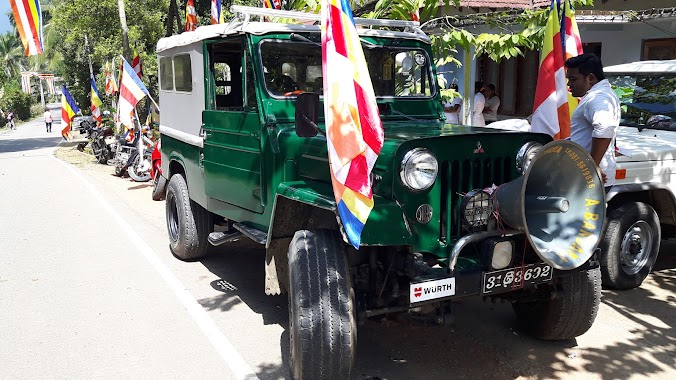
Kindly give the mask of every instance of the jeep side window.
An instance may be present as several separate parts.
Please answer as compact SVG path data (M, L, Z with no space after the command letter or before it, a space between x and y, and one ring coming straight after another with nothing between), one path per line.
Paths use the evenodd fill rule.
M159 61L159 69L160 89L167 91L173 91L174 87L173 78L173 66L171 57L161 57Z
M246 101L245 106L252 108L257 108L256 94L255 85L255 80L254 76L253 61L250 53L247 49L245 56L245 67L246 71L245 75L246 85L245 89L246 91L245 98L246 96Z
M209 75L211 102L211 108L218 110L223 110L235 108L241 108L244 104L243 99L242 76L242 47L241 38L234 38L217 42L208 46L209 60Z
M189 54L181 54L174 56L173 60L174 72L174 80L175 90L178 92L192 92L192 76L191 59Z

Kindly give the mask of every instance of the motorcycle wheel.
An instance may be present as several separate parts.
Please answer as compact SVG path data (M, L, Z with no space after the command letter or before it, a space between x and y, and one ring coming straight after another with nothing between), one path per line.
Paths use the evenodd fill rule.
M100 155L97 157L100 164L107 164L108 158L109 160L110 152L108 146L103 143L104 144L100 144L101 148L100 151Z
M118 166L115 166L115 175L118 177L122 177L124 175L124 171L125 171L122 167Z
M164 199L166 194L165 190L167 181L159 172L156 172L156 176L153 180L153 184L152 199L156 201L160 201Z
M148 170L137 172L137 168L139 167L142 162L143 158L139 155L137 155L133 162L127 169L127 171L132 179L137 182L146 182L150 180L150 171Z

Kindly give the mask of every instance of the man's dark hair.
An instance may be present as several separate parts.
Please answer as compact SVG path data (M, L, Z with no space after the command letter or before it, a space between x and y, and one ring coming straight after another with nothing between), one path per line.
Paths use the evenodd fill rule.
M493 92L495 93L496 92L496 88L494 84L489 84L485 86L487 87L485 88L487 88Z
M603 70L603 65L600 58L593 54L588 53L584 53L575 57L572 57L566 60L565 65L568 68L577 68L579 72L583 75L593 74L599 81L606 79Z
M483 87L483 82L480 81L476 81L475 84L475 93L476 93L480 92Z

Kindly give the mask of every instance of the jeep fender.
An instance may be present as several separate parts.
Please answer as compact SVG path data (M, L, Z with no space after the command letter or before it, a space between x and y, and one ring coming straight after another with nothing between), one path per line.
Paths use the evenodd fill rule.
M288 290L288 254L289 244L296 231L301 230L326 229L340 230L339 223L336 213L335 202L307 187L295 187L287 184L280 185L279 191L275 196L266 246L265 275L265 290L267 295L276 295Z
M621 204L631 201L640 201L651 205L657 213L661 223L676 225L676 197L668 187L661 183L650 182L646 183L640 183L616 185L612 186L606 196L606 200L609 206L616 204Z

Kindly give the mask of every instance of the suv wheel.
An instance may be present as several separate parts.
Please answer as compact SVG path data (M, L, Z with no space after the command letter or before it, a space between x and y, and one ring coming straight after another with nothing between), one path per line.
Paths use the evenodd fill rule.
M614 209L609 212L607 218L607 227L600 245L601 251L600 262L602 273L603 284L608 287L616 289L630 289L640 286L651 270L655 262L660 248L661 232L658 216L653 208L645 203L637 202L630 202Z
M335 231L327 230L310 231L304 230L296 232L289 246L289 273L290 279L289 302L290 364L293 379L348 379L354 361L356 346L356 324L354 316L354 295L342 239Z
M557 279L555 284L556 289L551 299L527 302L518 302L513 304L513 308L517 316L518 321L522 328L539 339L552 340L559 340L572 339L585 333L592 325L596 317L599 308L601 295L601 277L600 268L578 271Z
M206 256L208 244L207 238L210 233L214 231L214 225L211 213L189 198L187 185L182 175L176 174L171 177L166 194L166 216L168 232L170 240L170 250L176 257L182 260L193 260Z

